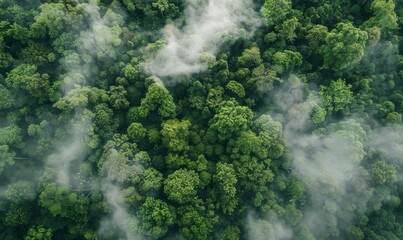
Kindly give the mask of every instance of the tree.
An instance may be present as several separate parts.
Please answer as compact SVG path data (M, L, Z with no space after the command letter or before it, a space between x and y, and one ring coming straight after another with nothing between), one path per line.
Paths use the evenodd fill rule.
M88 216L88 209L89 199L82 194L79 194L72 192L66 187L57 186L56 184L48 184L44 189L39 196L39 205L43 207L49 211L53 216L58 216L70 219L78 223L86 223Z
M168 228L174 223L175 218L172 212L172 207L169 207L168 204L158 199L155 199L151 197L147 197L143 205L139 208L140 220L140 228L142 233L153 238L158 239L164 236L168 232Z
M50 51L45 44L35 43L36 42L31 42L27 47L21 50L21 57L25 59L25 61L29 64L33 64L37 66L40 66L46 64L55 60L55 56L54 53L50 52Z
M245 49L242 53L242 54L237 60L239 68L240 67L244 67L252 69L253 68L259 66L262 62L262 60L260 56L260 51L258 47L254 46L249 49Z
M269 26L273 27L281 23L285 20L287 19L291 12L292 8L292 2L289 0L265 0L264 4L260 10L261 15L267 22Z
M105 149L98 163L98 167L100 171L100 175L106 177L111 181L115 181L121 184L126 183L135 184L139 183L144 173L145 168L150 167L150 158L147 152L142 151L138 151L135 144L128 142L128 137L125 135L121 136L115 135L113 140L108 141L104 147Z
M166 89L158 86L157 84L153 83L148 87L146 95L141 101L141 105L138 111L140 117L147 117L150 113L150 112L158 109L158 114L165 118L175 117L176 113L176 106L174 102L172 97Z
M326 36L326 44L321 47L321 52L324 57L324 63L323 68L328 69L335 71L339 71L351 68L358 64L364 55L365 45L368 38L367 32L354 27L351 23L340 23Z
M42 74L37 73L37 67L34 65L25 64L21 64L16 67L8 73L6 80L7 85L16 89L21 89L25 90L33 96L42 99L40 100L45 100L46 94L48 91L50 86L49 77L47 74Z
M12 107L14 104L14 100L9 90L2 85L0 83L0 110L8 109Z
M126 99L127 93L123 86L112 86L110 89L110 94L109 101L111 105L114 109L124 109L128 107L129 105L129 101Z
M95 107L94 116L93 121L95 125L95 130L99 135L105 139L108 139L112 137L115 132L116 132L119 125L119 122L114 118L114 114L113 110L108 107L107 104L103 103L96 106Z
M232 151L231 158L236 159L243 155L255 156L259 158L260 159L264 159L268 157L268 151L267 146L264 145L264 142L262 138L258 136L253 132L249 130L250 131L244 131L240 133L240 134L234 142L234 140L230 140L229 142L231 147L232 147Z
M232 136L245 130L249 127L252 122L253 114L249 108L245 106L239 106L234 100L229 100L224 103L218 110L218 111L210 121L210 128L218 131L218 136L221 140L230 139Z
M172 200L178 203L182 204L194 201L197 197L197 191L199 187L200 181L198 174L193 170L179 169L174 172L168 176L164 182L164 192L168 197L168 199Z
M396 112L391 112L386 115L386 121L389 123L400 123L402 121L402 117L401 114L400 114Z
M14 161L15 153L13 152L9 152L9 146L7 145L0 145L0 176L2 172L3 172L7 165L10 166L11 166L16 162Z
M220 234L218 238L220 240L240 240L241 231L238 227L234 226L230 226L226 228L225 228Z
M36 227L33 227L29 228L27 234L24 238L24 240L51 240L53 236L53 233L52 229L43 227L44 226L40 226Z
M16 204L12 203L5 215L5 216L4 220L5 224L11 227L21 226L22 225L26 225L30 222L32 217L32 213L29 207L29 206L21 204Z
M343 79L339 79L331 82L329 86L326 86L328 87L322 85L320 88L320 95L323 99L323 104L327 110L327 112L335 112L343 110L347 108L351 103L353 99L353 94L351 90L352 85L346 85L345 81Z
M65 7L63 3L45 3L40 6L40 12L35 18L35 22L31 26L32 34L36 37L43 37L43 35L47 33L54 38L60 35L64 28L63 18L65 15Z
M36 194L35 187L32 182L24 181L21 180L16 182L9 185L4 193L5 198L9 201L16 204L20 204L28 200L32 200L34 199Z
M157 195L162 187L164 178L162 173L157 170L153 168L147 168L144 172L140 183L139 184L139 191L144 194L154 196L152 195Z
M386 34L386 35L390 34L394 30L398 29L398 20L397 16L395 12L395 5L394 1L384 0L375 0L371 2L370 8L373 14L374 15L363 24L364 27L377 27L381 29L382 34Z
M269 115L262 115L255 120L252 128L258 135L261 140L262 147L258 150L262 153L268 150L268 157L273 159L278 158L283 155L285 149L283 141L281 140L283 132L282 124L280 122L276 121ZM261 157L265 155L256 155Z
M268 159L265 161L260 161L255 157L251 157L246 155L242 155L239 159L236 160L232 163L236 171L237 181L238 179L238 184L241 188L242 192L247 194L260 192L259 190L265 191L269 183L273 181L274 175L270 168L270 160ZM266 197L269 197L268 193Z
M322 45L325 44L327 36L328 36L328 28L325 26L321 25L317 24L319 25L314 25L310 30L309 28L308 34L304 37L307 41L310 53L311 54L315 54L319 52Z
M175 152L180 152L188 149L188 144L189 130L191 126L191 124L188 120L184 120L180 121L171 119L173 120L164 121L161 125L162 127L161 133L162 139L162 141L167 148Z
M396 168L392 165L388 164L386 161L382 160L371 165L371 176L375 183L380 184L388 184L393 183L397 181L397 175Z
M70 32L66 32L61 34L52 42L53 49L55 50L55 51L63 56L66 56L71 53L71 51L75 49L77 45L77 36Z
M297 67L301 66L302 62L302 56L299 52L295 52L287 50L283 51L285 52L276 52L273 56L273 60L274 64L281 67L276 69L279 73L283 73L284 70L290 71L294 70L295 67Z
M315 106L312 110L310 114L310 118L313 124L318 125L322 123L325 120L327 112L326 111L323 107L319 106Z
M130 125L127 130L129 138L133 141L136 142L138 142L144 139L147 133L147 129L143 127L144 126L140 123L136 123L137 122L130 124Z
M22 135L21 128L14 124L11 124L6 127L0 128L0 145L11 144L16 144L21 143L22 139Z
M218 163L216 173L213 178L215 183L217 183L218 187L218 192L220 196L219 204L221 208L225 214L232 214L237 206L238 204L238 200L236 196L236 192L237 192L236 188L237 180L234 168L231 164L222 163Z
M200 240L207 239L209 235L213 232L214 225L218 220L218 219L213 210L208 208L210 206L204 206L199 200L194 206L190 205L181 207L177 209L177 225L179 226L180 240L191 239Z
M235 81L231 80L226 86L227 91L228 90L235 95L240 98L242 98L246 95L244 87L239 83Z
M298 20L296 17L293 17L283 22L280 26L275 28L278 29L278 34L277 36L281 39L282 39L286 40L290 42L294 41L297 36L296 35L295 31L299 25Z

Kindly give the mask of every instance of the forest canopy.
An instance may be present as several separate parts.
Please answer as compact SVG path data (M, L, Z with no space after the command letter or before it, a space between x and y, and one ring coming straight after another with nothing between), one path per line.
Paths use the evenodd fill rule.
M403 240L403 125L403 0L149 0L0 0L0 240L20 240L82 239L87 240L117 239L138 240L158 239L227 240L324 240L329 239L365 240Z

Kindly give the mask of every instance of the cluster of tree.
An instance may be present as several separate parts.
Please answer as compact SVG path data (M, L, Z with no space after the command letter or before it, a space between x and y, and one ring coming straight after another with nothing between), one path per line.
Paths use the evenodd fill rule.
M347 206L350 213L348 223L342 221L346 216L334 214L337 227L324 236L305 224L304 214L314 200L295 171L289 145L284 137L285 125L274 115L289 110L274 97L279 92L286 92L298 82L305 86L303 92L317 92L315 106L309 109L309 123L305 132L338 132L354 139L356 144L363 144L365 132L376 126L375 121L364 129L360 139L352 133L358 129L333 124L341 119L354 116L373 119L381 125L401 126L403 109L403 0L293 0L253 0L263 22L251 38L239 39L232 45L222 47L206 71L161 79L143 72L148 57L165 44L159 29L181 17L189 1L173 0L103 0L97 1L75 0L54 0L32 1L0 0L0 239L131 239L125 228L136 236L144 236L148 239L220 239L224 240L276 238L273 222L281 222L293 229L295 239L403 239L403 186L398 176L402 161L387 161L385 154L368 146L360 166L369 174L362 177L370 182L371 196L366 206ZM117 205L131 218L114 223L124 225L103 231L100 219L113 218ZM123 201L114 206L108 198L108 183L116 186ZM248 225L251 210L258 220ZM332 207L323 202L325 214Z

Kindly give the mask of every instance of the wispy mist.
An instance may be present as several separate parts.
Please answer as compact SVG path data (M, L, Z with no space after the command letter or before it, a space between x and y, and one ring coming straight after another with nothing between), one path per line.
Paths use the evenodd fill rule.
M159 76L170 76L193 73L206 69L207 65L202 59L204 53L215 54L224 43L229 43L240 37L246 37L250 36L259 24L260 20L257 13L253 9L253 4L251 0L223 0L219 1L211 0L188 0L184 15L184 18L180 24L171 24L166 26L163 30L164 38L166 45L159 49L154 57L146 64L145 69L148 73Z
M365 157L364 144L367 135L360 123L354 120L345 120L328 125L326 128L314 130L309 117L312 110L320 104L320 99L315 91L310 91L301 83L297 81L293 84L287 84L272 98L280 111L275 117L283 122L285 139L288 143L288 153L293 160L293 168L296 172L298 177L304 184L306 188L307 197L310 203L308 207L303 208L303 222L318 239L334 238L339 236L339 230L353 222L354 218L365 212L367 203L372 195L372 189L369 185L369 174L360 164Z
M362 166L368 150L379 152L383 159L399 169L403 166L402 162L403 148L403 130L401 125L395 125L385 126L377 125L370 128L363 119L343 119L330 124L323 128L315 129L310 119L310 114L314 108L320 104L321 100L317 93L298 81L291 84L286 82L283 87L272 98L279 112L274 117L281 121L284 127L284 136L288 144L288 153L293 160L293 168L296 172L298 177L305 185L307 198L309 205L303 207L303 223L317 239L330 239L340 237L343 231L357 223L360 218L373 210L369 205L375 194L371 172ZM376 201L382 201L389 198L389 193L384 191L385 196ZM402 180L403 176L398 176L398 180Z
M102 190L105 195L108 204L110 209L110 216L105 218L101 221L100 226L98 233L104 239L112 239L118 236L124 236L128 240L137 240L144 239L138 232L138 221L136 217L128 213L127 208L124 203L122 193L119 187L115 185L110 181L106 180L102 185Z
M99 72L94 60L105 61L112 61L116 56L116 49L121 43L120 35L122 31L120 27L124 22L121 15L109 9L102 17L97 2L92 1L84 6L85 14L89 25L87 29L80 32L80 36L78 36L76 50L75 52L71 52L61 59L61 63L66 73L62 77L62 81L61 89L64 96L61 100L66 99L66 102L74 102L74 98L83 98L80 87L90 85L93 83L92 77ZM89 150L88 143L93 140L98 141L94 139L91 140L94 129L92 121L93 114L88 110L85 109L86 105L84 100L84 104L79 104L79 106L72 105L72 111L75 115L71 121L71 125L66 128L68 135L63 142L59 144L58 151L54 154L50 155L48 159L48 166L56 169L58 173L57 178L58 183L64 185L69 185L71 176L75 175L70 172L71 165L82 162ZM56 102L55 106L60 108Z
M258 218L253 211L249 211L248 214L246 223L247 235L247 239L254 240L291 240L293 236L292 229L287 226L279 221L267 220Z

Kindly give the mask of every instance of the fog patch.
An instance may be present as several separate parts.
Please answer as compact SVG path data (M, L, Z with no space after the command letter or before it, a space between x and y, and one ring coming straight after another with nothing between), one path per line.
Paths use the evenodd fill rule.
M259 218L254 211L250 210L248 213L246 225L246 235L247 239L254 240L291 240L293 236L293 233L291 229L280 221L276 220L276 221L264 219L265 218Z
M153 75L162 76L172 76L184 74L189 74L207 69L208 63L202 59L205 53L214 54L225 44L229 44L240 37L250 37L256 28L260 23L260 18L253 8L253 2L250 0L222 0L218 1L212 0L188 0L183 19L181 23L167 25L162 31L164 37L165 45L157 51L155 55L145 66L146 72Z
M94 128L92 120L94 114L90 111L85 109L86 105L85 98L81 92L83 86L91 85L94 81L93 78L99 71L95 60L106 63L111 63L117 56L117 50L121 43L121 27L124 23L123 16L110 9L101 17L100 8L96 1L91 1L87 4L83 4L85 12L84 16L89 25L88 29L81 31L77 41L77 48L75 52L71 52L61 59L61 65L66 73L60 76L61 83L60 87L64 97L59 100L67 99L66 103L71 105L60 107L57 102L54 107L65 108L69 108L74 115L67 126L63 128L65 136L61 137L61 142L57 143L57 151L49 156L47 162L47 166L56 169L57 173L57 182L62 185L70 185L74 174L71 170L73 167L78 166L84 161L88 154L90 149L98 146L99 139L94 134Z
M128 213L127 207L125 206L121 190L118 186L114 185L111 181L107 180L102 184L102 192L103 192L110 209L110 216L105 218L101 220L100 225L98 232L102 239L115 239L119 236L123 237L128 240L138 240L145 239L141 235L137 233L138 229L138 221L136 217Z
M314 130L310 118L310 114L313 109L320 104L320 99L315 91L310 90L302 83L295 82L294 84L282 89L272 98L280 112L274 116L284 124L284 136L289 146L288 153L293 158L293 167L298 177L305 185L308 204L303 210L303 222L317 238L323 239L341 236L339 230L344 229L366 211L367 204L373 193L373 189L369 186L370 178L369 173L360 165L365 155L364 145L367 134L357 120L349 119L330 124L323 128Z

